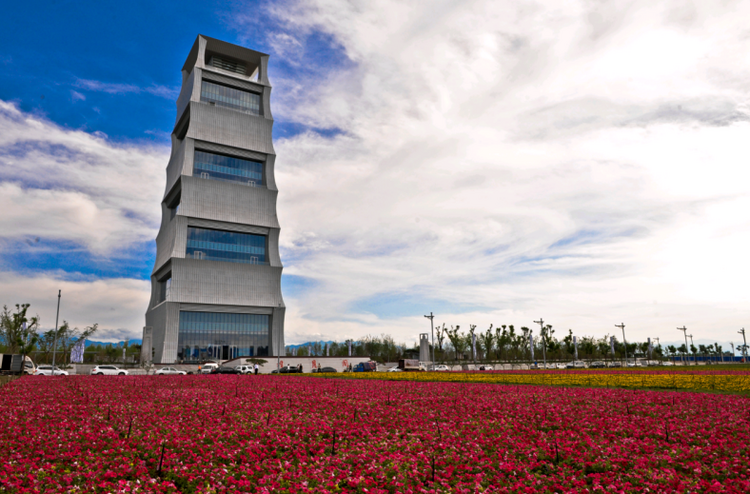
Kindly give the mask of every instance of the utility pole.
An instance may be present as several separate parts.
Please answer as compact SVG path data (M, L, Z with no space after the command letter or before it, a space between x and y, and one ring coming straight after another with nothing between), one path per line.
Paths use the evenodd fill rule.
M624 330L625 326L623 322L619 325L615 325L615 327L617 327L621 329L623 334L623 338L625 354L625 362L627 366L627 357L628 359L627 350L627 343Z
M743 349L743 358L746 363L747 361L747 344L746 340L745 329L743 328L737 333L742 334L743 338L743 344L744 342Z
M55 365L56 349L57 337L59 317L59 311L61 295L61 290L59 290L58 295L57 313L56 318L53 348L52 370L51 373L53 377L55 374Z
M682 328L678 327L677 329L683 331L685 338L685 346L686 352L685 352L687 355L688 348L686 331L686 327L684 325ZM689 361L688 362L689 364Z
M543 354L544 369L546 369L546 341L544 329L544 322L542 318L541 317L539 321L534 321L534 323L536 323L540 324L541 329L540 331L540 335L542 340Z
M431 322L431 326L432 350L431 355L432 353L432 365L433 371L435 368L434 345L434 316L432 312L431 312L429 316L425 315L424 317L429 318Z
M692 335L687 335L688 338L690 338L690 344L691 348L694 348L693 341L693 335L691 334ZM697 359L696 355L693 355L694 359L694 365L697 365ZM693 353L692 350L691 353Z

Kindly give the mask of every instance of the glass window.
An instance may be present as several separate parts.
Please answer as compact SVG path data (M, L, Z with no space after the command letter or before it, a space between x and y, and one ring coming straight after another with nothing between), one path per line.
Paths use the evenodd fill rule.
M230 314L224 313L180 311L178 339L178 358L184 361L197 361L213 358L227 359L248 356L267 356L270 316L253 314Z
M211 153L204 151L196 150L194 155L193 176L207 179L227 181L239 183L251 186L263 186L263 163Z
M215 105L249 112L256 115L260 115L260 95L252 92L237 89L205 80L203 80L201 90L201 101L215 104Z
M192 227L188 227L186 257L196 259L255 264L266 264L266 236L225 231Z

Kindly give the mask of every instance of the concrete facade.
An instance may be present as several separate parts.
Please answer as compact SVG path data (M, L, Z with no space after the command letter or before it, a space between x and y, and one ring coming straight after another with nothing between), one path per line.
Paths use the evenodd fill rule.
M268 55L204 36L199 34L182 69L182 89L176 103L177 113L172 136L172 153L166 170L167 182L162 204L162 223L156 239L157 249L155 265L151 275L152 291L146 315L146 326L152 328L153 361L157 363L183 362L178 345L181 312L200 312L267 315L269 319L267 356L284 355L284 320L285 308L280 285L282 269L278 246L280 229L276 212L277 189L274 177L275 154L272 139L273 120L270 107L271 86L267 76ZM205 259L186 255L189 228L195 228L264 236L266 240L265 261L260 263L232 262ZM194 158L196 150L263 164L263 183L241 183L211 178L207 172L194 177ZM223 102L210 102L201 94L204 81L252 95L260 100L260 109L252 111L222 106ZM232 342L222 341L222 345L232 347ZM227 358L227 354L206 357Z

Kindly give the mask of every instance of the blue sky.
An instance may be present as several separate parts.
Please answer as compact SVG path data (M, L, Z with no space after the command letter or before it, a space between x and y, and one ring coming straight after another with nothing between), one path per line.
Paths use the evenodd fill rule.
M624 320L636 338L670 336L677 326L696 327L694 334L731 342L738 328L747 326L749 294L741 283L750 273L744 248L750 238L750 177L743 159L750 121L750 104L746 92L748 43L741 20L749 15L743 2L609 2L599 5L586 2L534 3L442 0L433 2L287 0L276 2L20 2L6 6L0 22L0 276L0 303L31 302L46 325L52 325L57 289L64 289L63 317L80 326L99 321L105 338L139 337L147 301L161 198L182 64L198 33L269 53L275 142L288 343L390 333L399 341L414 341L424 329L423 313L436 312L440 324L528 324L541 316L559 329L597 336L612 334L613 325Z

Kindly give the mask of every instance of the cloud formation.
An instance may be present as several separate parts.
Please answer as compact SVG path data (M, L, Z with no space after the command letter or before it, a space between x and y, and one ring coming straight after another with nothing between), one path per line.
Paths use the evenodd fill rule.
M740 284L750 273L741 246L748 244L748 172L742 157L748 130L748 98L740 82L748 76L743 57L749 47L743 32L747 5L712 2L690 7L680 2L520 4L516 2L415 2L375 1L362 4L330 0L276 4L271 9L287 25L289 37L277 35L279 54L325 69L325 61L314 59L322 34L352 62L287 87L274 78L275 116L315 128L339 128L343 132L331 138L310 132L277 142L277 174L285 272L316 282L316 288L290 297L290 327L318 327L313 333L338 338L397 327L404 339L412 340L425 327L420 312L429 306L450 324L527 323L542 315L554 325L602 335L622 319L643 339L685 323L699 331L731 334L746 321L748 296ZM403 299L402 313L413 307L416 317L384 318L383 297Z
M169 151L165 147L110 143L104 134L65 129L41 117L23 113L13 104L0 101L0 211L0 240L17 240L29 237L40 237L79 244L95 255L107 256L123 252L134 246L154 239L160 218L159 202L164 190L166 164Z
M313 0L268 3L265 8L281 27L267 39L272 51L273 112L277 121L311 130L276 141L282 252L285 269L287 343L391 333L399 341L413 341L429 327L422 315L433 310L439 323L529 325L541 316L559 331L600 336L615 333L614 323L626 322L630 338L679 339L675 326L687 325L698 340L707 333L719 341L734 340L736 328L747 326L749 294L743 285L750 275L745 249L750 239L750 174L744 160L750 105L746 94L748 39L744 33L749 6L741 3L565 2L540 4L503 1L448 1L424 2ZM68 129L0 101L0 232L0 252L9 245L43 245L49 239L72 244L104 260L131 252L155 238L169 149L138 143L112 143L106 135ZM12 266L1 266L0 297L31 302L51 325L57 288L62 286L74 326L100 322L113 335L139 337L149 292L148 281L57 272L21 274ZM72 97L81 104L85 91L154 95L176 99L175 89L79 79ZM257 16L230 15L239 33Z

